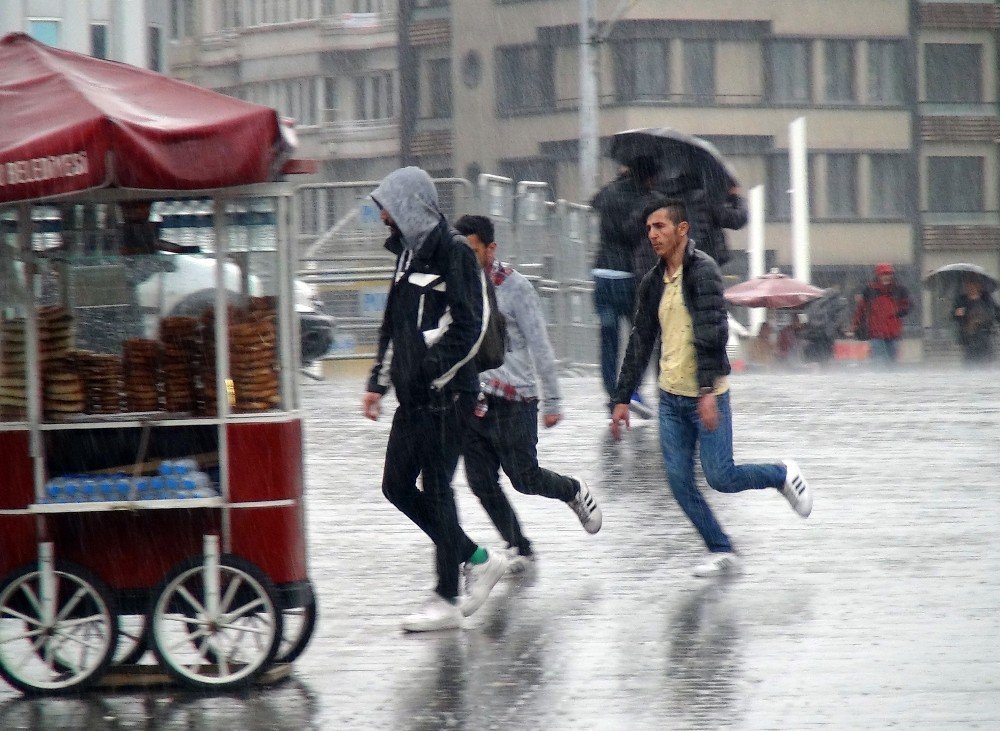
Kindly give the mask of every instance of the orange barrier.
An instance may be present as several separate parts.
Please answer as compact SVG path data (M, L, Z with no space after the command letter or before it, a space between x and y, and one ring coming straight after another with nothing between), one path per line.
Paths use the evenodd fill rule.
M870 355L870 346L869 342L846 339L842 340L837 340L834 344L833 355L835 360L859 361L868 359Z

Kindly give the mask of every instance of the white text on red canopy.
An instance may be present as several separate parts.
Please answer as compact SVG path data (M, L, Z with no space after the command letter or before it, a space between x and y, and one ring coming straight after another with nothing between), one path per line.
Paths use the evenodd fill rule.
M0 186L34 183L59 178L65 178L86 175L88 171L88 163L86 151L73 152L73 153L0 163Z

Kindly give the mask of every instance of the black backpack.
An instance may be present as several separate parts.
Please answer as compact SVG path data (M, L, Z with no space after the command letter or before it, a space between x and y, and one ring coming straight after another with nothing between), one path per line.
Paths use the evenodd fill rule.
M499 367L503 365L508 343L508 337L506 321L499 309L495 295L494 286L487 275L486 282L490 311L485 334L475 357L475 361L477 372L481 372Z

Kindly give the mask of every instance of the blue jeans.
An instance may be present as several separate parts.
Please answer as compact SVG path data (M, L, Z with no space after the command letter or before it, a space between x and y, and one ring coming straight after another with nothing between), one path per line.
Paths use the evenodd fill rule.
M697 412L698 398L673 395L661 390L659 412L661 449L671 490L680 507L692 522L711 552L732 552L732 546L695 483L694 455L696 443L699 444L701 465L709 486L720 492L733 493L751 489L778 488L784 484L787 469L781 464L756 464L736 465L733 458L732 435L732 419L729 392L716 397L719 423L715 431L708 431L702 424Z
M872 360L883 363L894 363L897 359L897 345L898 341L895 339L874 339L870 340Z
M622 278L612 278L596 276L594 280L594 304L600 323L600 353L601 373L606 392L611 397L615 389L619 366L620 330L622 317L627 321L626 327L630 328L634 317L636 286L634 277Z

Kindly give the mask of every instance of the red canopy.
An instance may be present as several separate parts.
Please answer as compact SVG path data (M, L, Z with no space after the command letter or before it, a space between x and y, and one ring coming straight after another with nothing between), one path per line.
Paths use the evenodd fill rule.
M290 145L285 140L277 112L122 63L107 61L46 46L19 32L0 38L0 202L40 198L111 185L130 188L190 190L256 183L275 179Z
M771 272L725 289L724 296L727 301L733 304L751 307L763 307L777 309L799 307L823 295L822 289L789 277L775 270Z

